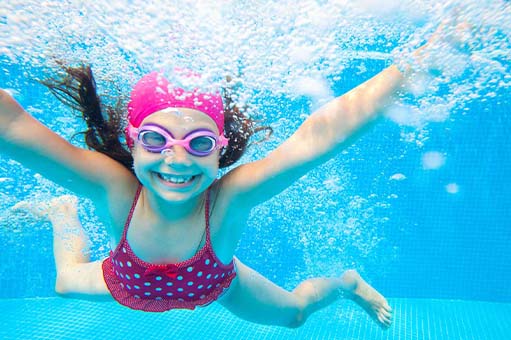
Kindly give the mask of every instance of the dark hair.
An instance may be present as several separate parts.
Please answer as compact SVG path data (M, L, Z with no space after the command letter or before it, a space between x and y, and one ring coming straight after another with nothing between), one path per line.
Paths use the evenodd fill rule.
M81 65L77 67L69 67L61 66L65 74L61 77L39 81L44 85L63 103L80 112L87 126L87 131L81 132L85 137L85 142L88 147L107 155L116 160L133 172L133 158L124 140L124 127L125 107L120 97L114 106L103 105L96 89L96 85L90 65ZM228 88L223 90L224 102L224 134L229 140L228 146L223 149L219 162L220 169L231 165L241 158L247 147L251 136L255 133L261 131L267 131L267 137L272 133L271 127L255 127L255 121L244 115L245 108L241 109L236 106L232 99L232 89ZM102 113L106 111L106 118Z

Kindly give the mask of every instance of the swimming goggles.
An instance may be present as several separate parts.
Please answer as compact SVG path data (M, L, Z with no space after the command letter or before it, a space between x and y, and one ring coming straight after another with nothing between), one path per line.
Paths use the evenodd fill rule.
M156 124L145 124L139 128L129 127L129 131L130 137L138 141L142 146L146 150L153 153L160 153L164 154L170 151L173 146L178 145L183 147L192 155L202 157L210 155L214 150L222 148L228 144L228 140L223 135L219 136L207 129L201 129L195 130L186 135L183 139L175 139L169 131L162 127Z

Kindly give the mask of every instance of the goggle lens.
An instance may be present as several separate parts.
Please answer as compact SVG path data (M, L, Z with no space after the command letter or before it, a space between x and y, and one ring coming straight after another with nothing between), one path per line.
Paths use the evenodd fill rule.
M213 151L215 149L216 145L216 140L210 136L199 136L190 140L189 143L190 148L197 152L204 153L209 153Z
M166 138L161 134L154 131L144 130L139 133L139 137L138 138L142 145L146 147L154 148L163 147L166 145Z
M148 124L138 129L131 128L131 136L137 139L144 148L145 149L150 152L159 153L169 149L175 145L181 145L191 154L195 156L206 156L210 154L216 149L227 145L228 140L222 136L218 136L211 131L205 129L195 130L190 133L183 139L178 140L173 138L173 136L167 130L160 126L155 124Z

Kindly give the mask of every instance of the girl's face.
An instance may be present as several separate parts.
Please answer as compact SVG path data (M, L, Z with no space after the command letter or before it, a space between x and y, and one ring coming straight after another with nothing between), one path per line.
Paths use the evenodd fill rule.
M216 178L218 172L219 156L220 150L215 150L210 154L202 157L193 155L186 150L184 146L174 145L162 153L147 151L136 141L132 150L134 161L134 170L139 180L147 190L168 201L177 202L184 202L199 195L207 189ZM144 119L141 126L149 123L159 125L170 133L175 140L182 139L193 131L202 129L211 131L218 135L218 129L214 121L204 113L193 109L181 108L183 109L166 109L153 113Z

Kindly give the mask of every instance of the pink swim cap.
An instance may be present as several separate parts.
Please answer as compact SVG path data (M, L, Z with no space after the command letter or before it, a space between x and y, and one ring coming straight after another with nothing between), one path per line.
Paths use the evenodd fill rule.
M130 125L134 127L139 127L142 121L151 114L167 108L188 108L200 111L211 117L216 124L220 135L223 135L224 127L224 110L222 96L218 93L199 92L199 90L188 91L177 87L173 87L163 75L157 72L151 72L139 80L132 90L130 101L128 105L128 120Z

